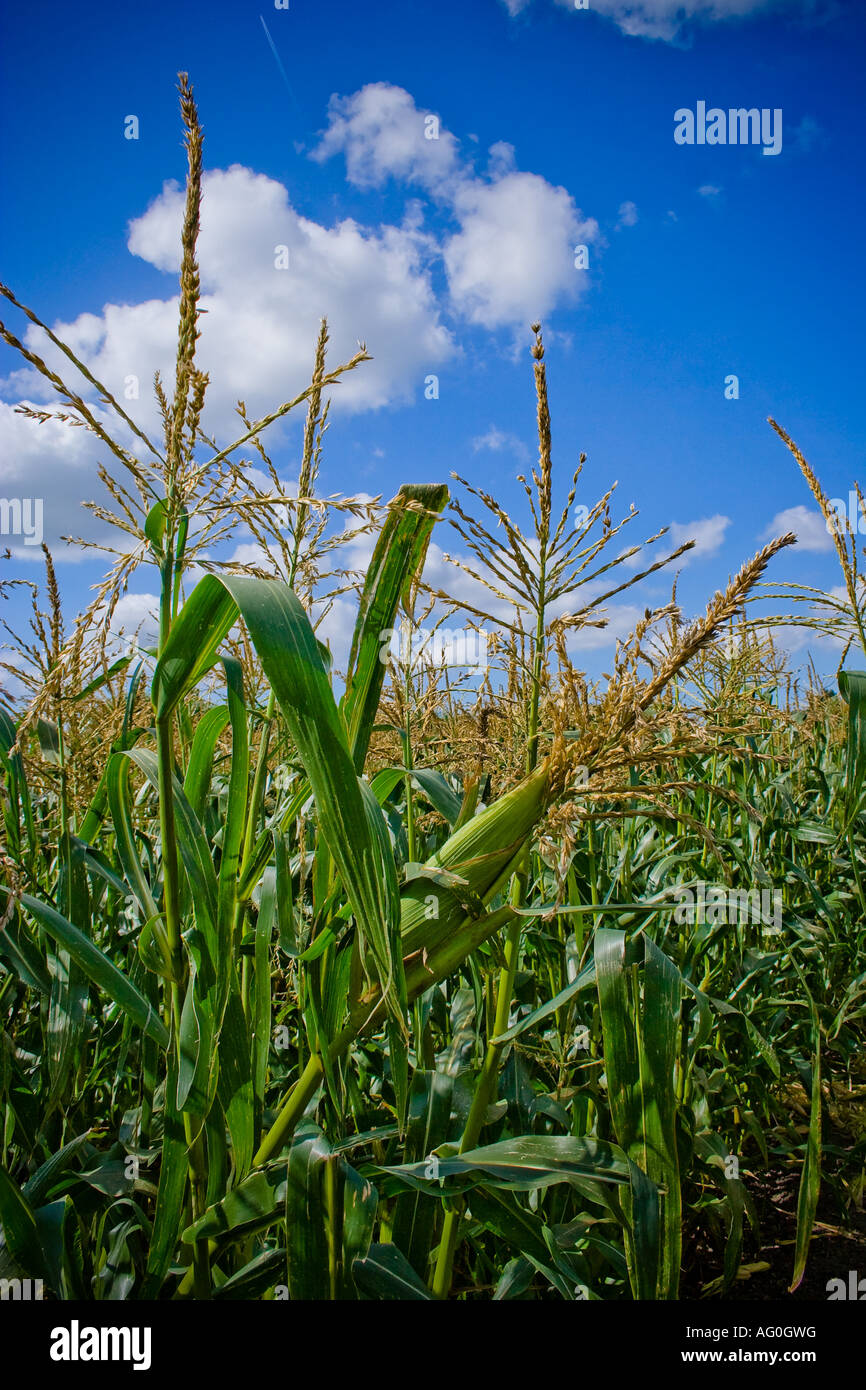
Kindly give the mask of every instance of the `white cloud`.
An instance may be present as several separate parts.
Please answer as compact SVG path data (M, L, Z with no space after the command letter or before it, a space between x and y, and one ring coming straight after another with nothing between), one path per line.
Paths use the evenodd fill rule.
M159 598L157 594L146 593L144 594L126 594L117 603L111 620L111 632L118 645L127 650L133 639L139 648L154 647L158 643L159 623L158 613L159 607Z
M516 168L516 151L510 143L503 141L493 143L488 152L488 166L487 171L491 178L500 177L507 173L513 172Z
M57 560L78 560L84 555L79 548L62 546L61 535L86 535L92 539L106 535L106 525L94 521L81 505L82 499L98 500L107 505L110 501L97 476L97 463L107 453L96 437L85 428L77 428L53 419L40 424L16 412L13 405L0 401L0 495L6 499L30 499L41 504L43 538ZM9 548L17 561L43 561L40 546L25 544L22 536L4 535L0 537L0 548ZM31 395L20 402L35 409L43 408ZM96 408L93 414L104 423L107 412Z
M722 547L731 518L720 514L708 518L696 519L687 523L671 522L666 533L648 549L644 548L624 562L626 568L637 571L689 541L695 541L695 547L686 553L675 562L677 568L684 568L697 558L707 558L716 554ZM638 543L630 537L631 544Z
M701 197L712 200L720 196L722 192L722 187L711 184L704 184L699 187L697 191Z
M485 450L496 452L507 451L513 453L519 460L527 460L529 453L526 444L513 433L503 431L492 424L483 435L475 436L472 441L472 446L475 453Z
M711 517L683 523L673 522L667 536L675 547L694 539L696 543L695 548L685 558L705 558L716 554L723 545L726 533L732 521L729 517L717 514Z
M350 180L364 188L394 177L423 196L407 198L402 223L365 226L350 217L327 226L302 215L282 183L240 165L205 172L198 256L202 283L199 366L211 376L203 427L223 445L242 432L234 410L239 397L255 419L307 386L320 319L326 315L330 331L329 366L346 361L364 340L373 357L333 391L334 408L361 411L418 398L425 377L461 351L445 313L490 330L525 328L577 294L588 277L574 269L574 245L602 241L595 220L584 217L567 190L515 167L514 149L503 140L491 146L483 175L461 156L456 138L439 125L437 140L427 140L428 118L406 90L381 82L330 102L328 126L312 156L318 161L342 151ZM156 370L172 390L177 337L177 284L184 192L170 181L128 229L128 250L169 277L165 297L129 304L111 303L52 326L156 442L162 438L161 422L151 387ZM100 528L79 509L80 498L106 500L96 472L100 463L116 467L106 448L87 431L26 420L0 401L0 453L4 493L45 496L45 539L56 547L58 535L71 532L95 539ZM57 405L50 386L27 365L0 381L3 397ZM90 402L95 393L38 328L31 325L24 341ZM440 221L437 236L422 225L432 207ZM448 291L437 293L436 266L444 265ZM111 425L120 443L131 444L124 426ZM288 268L280 269L278 248L288 248Z
M308 378L312 348L321 316L327 316L331 335L330 365L348 358L363 338L376 359L345 380L335 394L337 404L363 410L410 397L422 376L453 352L452 337L441 321L428 270L429 243L415 228L384 225L371 230L348 218L328 228L304 217L293 207L283 184L240 166L205 175L199 256L207 317L202 320L201 363L224 394L226 406L242 395L252 410L265 409ZM178 270L182 193L169 184L157 200L130 228L130 250L164 269ZM275 268L275 247L288 247L289 267Z
M638 221L638 211L635 203L629 200L624 202L620 205L617 224L618 228L635 226Z
M308 382L320 319L327 315L331 335L329 366L349 359L363 339L373 357L334 389L334 407L363 410L414 398L426 375L457 352L453 335L443 321L430 278L430 241L410 225L367 228L348 218L328 228L304 217L292 205L284 185L240 166L205 174L199 255L203 290L199 364L212 378L205 411L205 428L224 444L242 431L233 409L241 397L255 418L301 391ZM172 284L171 297L134 304L113 304L52 326L155 440L162 436L150 384L157 369L171 390L177 335L177 301ZM113 464L107 450L90 433L51 421L40 426L0 403L0 455L4 460L2 489L11 496L18 485L45 495L46 541L70 531L94 535L77 506L81 498L105 498L95 472L99 462ZM174 276L178 268L183 194L169 183L144 214L130 225L128 245L132 253ZM29 367L12 372L0 385L4 395L38 404L57 401L44 379ZM24 340L88 400L94 392L36 327L28 327ZM289 247L289 269L275 268L275 247ZM125 399L131 377L137 378L138 399ZM116 436L126 443L125 427L111 427Z
M814 11L821 0L590 0L589 10L613 20L624 33L631 36L672 41L692 22L709 24L729 20L742 19L774 11L786 11L800 14ZM511 16L519 15L532 0L502 0ZM575 12L575 0L554 0L560 6Z
M821 513L801 504L778 512L763 533L762 540L767 541L788 532L793 532L797 535L799 549L804 551L825 552L833 549L833 542Z
M381 82L368 84L350 96L332 96L329 106L329 125L310 157L320 162L339 152L345 155L348 179L360 188L378 187L391 177L434 189L457 176L459 164L455 137L442 128L437 114L417 108L411 95L402 88Z
M333 667L337 672L346 673L358 608L357 601L351 597L337 597L324 616L314 609L313 618L314 622L319 619L316 629L317 638L331 649Z
M503 140L492 145L485 177L477 176L471 163L461 159L454 136L439 126L437 139L426 139L424 124L435 117L417 107L408 91L382 83L370 84L349 97L331 98L329 124L312 156L319 161L341 152L346 160L347 178L361 188L381 185L391 176L421 187L456 220L459 230L445 238L442 251L454 313L488 329L525 326L534 319L544 317L561 301L575 299L586 279L575 271L575 246L599 241L599 230L595 219L585 218L566 189L554 186L537 174L516 170L514 149Z
M444 255L452 302L470 321L489 329L528 325L533 319L546 317L560 301L577 297L583 277L574 267L574 246L598 240L598 226L594 219L583 219L566 189L552 186L536 174L513 172L488 185L478 180L465 183L455 197L455 211L462 229L445 243Z
M335 393L335 405L365 410L412 397L425 373L454 353L453 336L442 322L427 267L429 248L426 239L410 226L365 228L349 218L328 228L306 218L293 207L283 184L240 166L205 174L199 255L203 292L199 365L211 375L205 423L222 433L239 432L233 405L242 396L253 414L265 412L307 384L320 317L327 316L331 335L329 366L350 358L363 338L375 359L347 378ZM177 299L105 307L101 315L87 313L55 329L120 398L128 375L137 376L141 398L127 408L148 427L157 424L149 386L156 368L172 383L177 327ZM178 271L182 192L169 183L144 214L130 225L129 248L133 253L164 271ZM25 335L68 378L76 375L36 328ZM29 368L1 383L7 391L27 386L42 399L48 392ZM276 269L276 247L288 247L289 268Z

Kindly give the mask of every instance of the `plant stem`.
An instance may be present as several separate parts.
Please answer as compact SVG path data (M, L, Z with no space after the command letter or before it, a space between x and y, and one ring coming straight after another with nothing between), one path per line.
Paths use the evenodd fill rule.
M536 626L533 641L533 655L529 702L526 775L532 775L538 760L540 697L546 650L546 605L548 549L550 538L551 483L550 428L543 351L539 335L534 349L539 433L541 477L536 477L539 499L539 520L536 530L539 547L539 570L536 593ZM493 1037L489 1039L466 1126L460 1144L460 1153L470 1151L478 1142L489 1108L495 1101L503 1044L498 1041L499 1036L507 1031L515 979L519 959L523 919L516 915L508 928L504 948L505 962L498 981ZM458 1241L462 1204L447 1209L431 1288L435 1298L447 1299L453 1276L453 1264L459 1242ZM522 861L512 880L510 898L511 906L519 908L524 904L529 874L530 849L528 845Z
M174 1037L179 1063L181 1059L181 1022L184 997L183 983L186 973L181 934L179 864L174 809L174 738L173 717L171 713L156 719L158 770L160 840L161 838L165 924L172 969L171 993ZM203 1131L194 1132L194 1117L183 1111L184 1131L187 1145L193 1220L202 1214L206 1207L207 1167ZM166 530L160 606L160 653L168 637L173 619L175 559L173 535ZM198 1241L194 1249L195 1297L207 1299L210 1291L209 1256L207 1242Z

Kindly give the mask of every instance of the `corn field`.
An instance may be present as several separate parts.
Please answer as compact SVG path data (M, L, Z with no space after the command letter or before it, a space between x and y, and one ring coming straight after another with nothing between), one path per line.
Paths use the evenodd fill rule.
M696 621L684 621L672 581L682 547L631 545L631 513L617 517L613 492L586 500L581 475L557 476L541 325L527 337L527 409L536 411L539 449L519 517L464 479L406 483L390 502L318 495L331 395L350 372L363 378L368 352L331 367L323 322L306 390L256 421L239 402L237 440L221 446L203 428L208 379L197 367L202 133L191 87L180 78L187 156L176 380L155 385L165 431L154 442L69 347L53 339L135 441L131 450L5 322L1 334L55 389L59 416L92 432L111 463L101 470L116 509L100 513L117 538L103 585L67 632L50 551L13 667L28 690L0 702L0 1277L41 1281L51 1300L659 1301L824 1296L830 1248L840 1269L864 1260L866 813L866 604L855 536L782 426L773 426L826 518L839 556L840 589L824 596L783 583L785 533L750 558ZM576 669L568 639L604 621L603 603L671 565L671 602L648 609L599 681ZM112 611L140 565L159 571L159 634L155 649L118 653L107 640ZM486 638L491 662L473 681L389 638L456 621ZM840 638L838 688L793 679L780 648L792 623ZM494 613L424 583L424 559L432 535L460 546ZM286 495L268 452L268 427L292 412L305 417L298 495ZM338 672L316 630L329 603L349 594L358 609L347 670ZM220 564L213 552L242 523L257 540L257 562ZM373 556L363 577L346 571L341 547L369 536ZM10 312L45 326L2 285Z

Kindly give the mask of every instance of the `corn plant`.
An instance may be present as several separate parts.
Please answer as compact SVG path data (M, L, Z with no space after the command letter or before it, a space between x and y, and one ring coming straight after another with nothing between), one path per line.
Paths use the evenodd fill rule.
M25 706L0 708L3 840L0 940L0 1274L43 1278L54 1298L301 1299L677 1299L691 1236L702 1232L719 1253L714 1293L732 1289L754 1219L744 1167L792 1161L801 1175L791 1282L802 1280L825 1172L824 1113L856 1084L862 1012L862 724L859 682L846 679L847 715L823 694L780 700L781 663L737 617L787 535L751 559L692 624L683 623L674 594L617 647L611 678L593 691L572 662L568 635L604 620L603 603L678 557L684 546L619 581L605 551L637 514L612 522L609 492L571 527L580 469L558 514L541 327L532 346L540 463L524 487L532 523L522 528L493 497L467 486L484 520L439 484L405 485L387 506L316 495L330 389L368 359L365 349L330 371L323 323L307 388L257 422L239 405L242 434L223 448L204 429L207 381L197 367L202 131L187 78L179 86L189 157L173 397L156 383L165 436L159 449L49 329L49 336L121 420L124 443L111 435L82 397L3 325L0 333L51 381L69 415L90 429L121 471L103 470L123 544L92 606L67 637L50 554L45 612L34 595L32 637L18 643L31 682ZM466 550L454 559L510 606L508 621L470 606L466 618L491 626L505 669L471 692L383 661L383 632L461 607L424 583L429 537L447 515ZM345 513L377 538L358 598L348 667L339 681L315 625L345 581L328 521ZM784 940L762 916L742 931L677 914L677 898L714 873L730 887L783 884ZM154 651L116 657L107 636L116 599L140 564L159 571L159 637ZM288 495L263 439L270 424L305 406L297 495ZM220 564L213 551L242 522L259 542L259 565ZM839 1200L855 1201L856 1173L830 1172ZM247 444L270 482L247 487Z

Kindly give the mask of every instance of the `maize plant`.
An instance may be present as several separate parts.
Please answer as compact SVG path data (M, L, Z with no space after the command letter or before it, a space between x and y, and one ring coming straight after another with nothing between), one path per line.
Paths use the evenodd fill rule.
M0 1277L40 1279L55 1299L464 1299L667 1300L730 1291L761 1249L761 1217L749 1193L760 1174L793 1166L798 1184L791 1224L790 1285L802 1282L823 1189L846 1211L862 1197L862 1157L839 1158L862 1091L864 673L844 672L839 692L793 690L767 633L741 616L770 562L794 537L770 543L687 625L672 601L646 613L594 689L571 663L568 635L604 621L604 603L674 561L689 544L618 570L643 547L608 550L637 514L611 519L612 489L570 526L584 457L558 511L544 348L539 324L531 346L540 462L524 486L531 519L525 528L484 491L453 500L449 483L405 485L388 504L316 495L330 389L369 360L365 349L330 371L323 323L308 388L255 422L240 402L241 436L222 448L202 428L208 382L197 366L202 134L190 84L180 77L188 160L174 394L156 382L165 435L157 446L61 341L44 329L124 426L115 439L79 394L3 324L0 330L113 458L104 475L125 541L94 601L67 637L51 555L45 552L47 611L34 596L32 638L18 643L29 698L0 708L3 834L0 939ZM495 668L459 700L436 671L389 659L382 640L424 603L436 621L456 612L494 634ZM352 535L375 535L343 675L319 637L328 556ZM106 642L111 612L139 565L159 573L159 635L154 651L117 655ZM497 615L426 586L424 560L435 527L453 527L465 548L455 561L498 600ZM297 409L306 409L297 495L287 495L264 444L268 427ZM779 918L729 922L726 896L779 884ZM240 523L257 539L261 564L220 563L213 554ZM42 321L2 286L10 305L43 329ZM248 445L270 482L249 479Z

